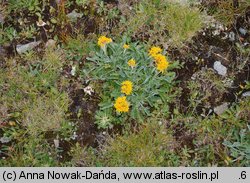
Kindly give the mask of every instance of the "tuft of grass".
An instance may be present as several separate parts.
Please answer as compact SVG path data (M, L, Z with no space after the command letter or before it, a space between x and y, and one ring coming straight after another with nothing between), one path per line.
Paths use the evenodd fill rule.
M240 16L244 15L245 11L250 5L250 1L248 0L239 0L237 4L235 3L234 5L233 1L223 0L222 0L218 2L217 7L215 7L214 14L215 18L222 22L223 24L228 25L232 24L234 22L235 18Z
M34 102L28 103L22 113L23 119L23 125L28 127L29 133L35 133L33 134L49 131L59 131L62 125L66 120L66 113L68 109L69 100L67 94L65 93L59 94L61 93L51 93L50 96L46 97L47 96L37 97Z
M68 141L73 136L74 125L68 121L68 109L71 102L67 93L62 90L65 80L60 78L60 70L64 61L63 53L59 50L50 50L46 50L43 57L32 52L7 60L7 68L1 68L0 81L0 114L1 121L7 124L2 128L3 132L2 136L9 139L9 143L2 147L0 153L7 157L7 159L2 159L0 164L4 166L58 166L57 151L48 141L46 134L49 133L55 138L60 138Z
M9 156L7 160L3 159L0 160L0 165L1 167L5 166L12 167L44 167L55 166L59 166L59 162L57 159L57 154L56 149L51 147L45 139L43 135L38 135L34 136L21 136L22 139L19 139L19 141L13 145L5 148L8 150L8 156Z
M143 125L137 130L133 132L129 132L123 135L119 135L114 138L108 138L106 143L98 154L94 156L94 151L90 149L84 151L83 154L85 154L84 158L86 157L91 162L85 162L85 164L95 166L126 166L124 167L133 166L144 166L178 166L180 162L179 161L179 157L174 152L171 146L175 143L170 133L165 129L164 125L160 125L155 122L150 122ZM84 162L85 159L81 160L78 153L78 162Z
M174 46L180 46L183 41L188 41L195 33L201 29L203 24L201 12L197 9L186 4L181 4L172 2L168 0L153 0L155 1L147 0L143 0L135 6L135 11L128 16L126 21L120 24L119 32L126 31L129 35L146 41L150 44L154 43L158 43L165 44L166 42Z

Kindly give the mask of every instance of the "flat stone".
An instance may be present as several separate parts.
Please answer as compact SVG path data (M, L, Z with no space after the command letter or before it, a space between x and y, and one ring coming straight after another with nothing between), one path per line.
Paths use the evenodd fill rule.
M11 141L12 140L8 137L1 137L0 140L1 143L7 143Z
M46 42L45 47L48 48L55 48L56 46L56 41L52 39L50 39Z
M60 147L59 146L59 140L55 139L54 140L55 149L56 148Z
M35 42L37 41L29 43L28 44L20 45L20 44L16 46L16 49L19 54L21 54L31 50L38 46L41 42L42 41L39 41Z
M220 115L224 113L228 108L228 105L230 105L226 102L221 105L214 108L214 112L218 115Z
M231 42L235 41L235 38L236 36L234 32L230 32L228 36L230 41L233 41Z
M242 35L246 35L247 34L247 30L243 28L242 29L240 26L239 31Z
M214 67L213 65L214 70L216 70L219 75L226 76L227 72L227 68L220 63L222 62L217 61L215 62L214 63Z
M248 92L245 92L241 95L244 97L250 97L250 91L246 91Z

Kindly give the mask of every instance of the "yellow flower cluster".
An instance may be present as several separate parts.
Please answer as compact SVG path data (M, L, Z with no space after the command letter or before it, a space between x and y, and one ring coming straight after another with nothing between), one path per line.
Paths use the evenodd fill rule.
M152 49L149 50L149 55L153 57L163 51L162 50L160 47L156 47L154 46L150 48Z
M157 70L161 71L159 72L164 72L168 67L169 66L169 62L167 60L166 56L165 56L161 54L162 50L160 47L152 47L149 51L149 55L154 58L156 65Z
M126 96L120 96L122 97L118 97L115 102L114 106L117 112L128 112L129 110L129 105L130 105L126 98ZM133 83L131 81L127 80L123 82L122 81L121 88L121 92L127 95L130 95L132 93L133 87Z
M160 54L158 54L154 57L155 61L157 70L160 70L158 71L163 72L168 68L169 64L169 63L164 55Z
M126 96L121 96L123 97L118 97L115 102L114 106L117 112L128 112L129 110L129 105L130 105L126 98Z
M129 49L131 47L129 45L125 44L123 46L124 49Z
M127 95L130 95L132 93L133 83L132 82L127 80L127 81L122 82L121 91L123 93Z
M135 67L136 65L136 61L134 59L130 59L128 62L128 65L131 67Z
M105 37L107 36L103 36L99 37L98 41L98 45L101 47L103 47L107 44L112 42L112 39L110 38Z

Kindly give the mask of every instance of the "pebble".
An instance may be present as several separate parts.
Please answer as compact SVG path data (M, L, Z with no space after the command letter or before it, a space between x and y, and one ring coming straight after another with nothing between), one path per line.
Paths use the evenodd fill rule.
M248 92L245 92L241 95L244 97L250 97L250 91L246 91Z
M232 42L235 41L235 33L234 32L230 32L228 36L230 41Z
M50 39L46 42L45 47L48 48L55 48L56 46L56 41L52 39Z
M242 35L246 35L247 34L247 30L243 28L242 29L240 26L239 31Z
M76 66L72 66L71 73L72 76L75 76L76 74Z
M56 148L60 147L59 146L59 140L55 139L54 140L55 149Z
M41 41L36 41L26 44L22 45L18 44L16 47L17 53L21 54L31 50L33 49L41 43Z
M214 112L218 115L220 115L224 113L228 108L228 105L230 105L226 102L221 105L214 108Z
M213 67L217 72L219 75L226 76L227 72L227 68L220 63L222 62L217 61L215 63L214 61L214 66Z
M8 137L1 137L0 140L1 143L7 143L11 141L12 140Z

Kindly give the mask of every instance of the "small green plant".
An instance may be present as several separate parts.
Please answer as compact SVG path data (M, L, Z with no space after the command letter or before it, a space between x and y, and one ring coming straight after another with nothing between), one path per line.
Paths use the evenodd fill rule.
M227 83L219 78L219 76L211 69L202 69L202 70L193 74L192 79L187 82L187 87L190 91L190 95L189 99L190 105L189 107L194 111L196 110L198 106L202 106L206 108L210 108L213 105L219 103L223 96L227 91ZM217 95L216 99L213 98L214 95Z
M87 5L88 4L88 0L76 0L76 4L79 6L83 6L82 7Z
M35 12L40 12L41 10L40 6L39 8L40 2L39 0L17 0L19 1L15 0L9 0L8 3L8 7L7 5L9 12L14 11L14 12L18 11L29 10L29 11L34 13Z
M12 41L17 38L19 38L19 35L16 30L12 27L4 27L0 22L0 44L3 44L8 43Z
M240 166L249 166L250 164L250 126L248 126L248 129L242 129L239 134L236 134L236 138L234 142L230 141L226 141L222 144L224 145L230 149L230 154L234 159L231 161L235 162L239 162Z
M97 123L99 127L105 128L112 127L113 124L122 123L131 120L136 120L142 122L147 117L151 115L155 110L160 111L166 116L168 113L168 103L173 99L174 95L171 91L174 82L175 74L171 69L178 67L178 62L168 62L165 56L159 53L157 59L163 59L158 62L153 59L146 50L145 48L137 43L130 43L128 46L125 39L114 44L111 39L103 40L101 36L98 42L102 49L98 48L93 56L88 58L89 62L84 68L83 72L85 77L89 78L90 82L97 82L102 84L102 91L100 91L101 97L100 108L96 115ZM112 42L109 44L102 44L102 41Z
M0 166L17 167L32 167L37 166L37 167L41 166L45 167L54 166L59 166L59 162L57 158L57 153L55 148L51 147L49 143L48 143L43 135L33 136L25 136L25 132L24 134L20 135L20 140L11 146L6 146L3 150L4 154L8 156L8 158L6 159L1 159L0 162ZM21 134L20 131L17 133Z

